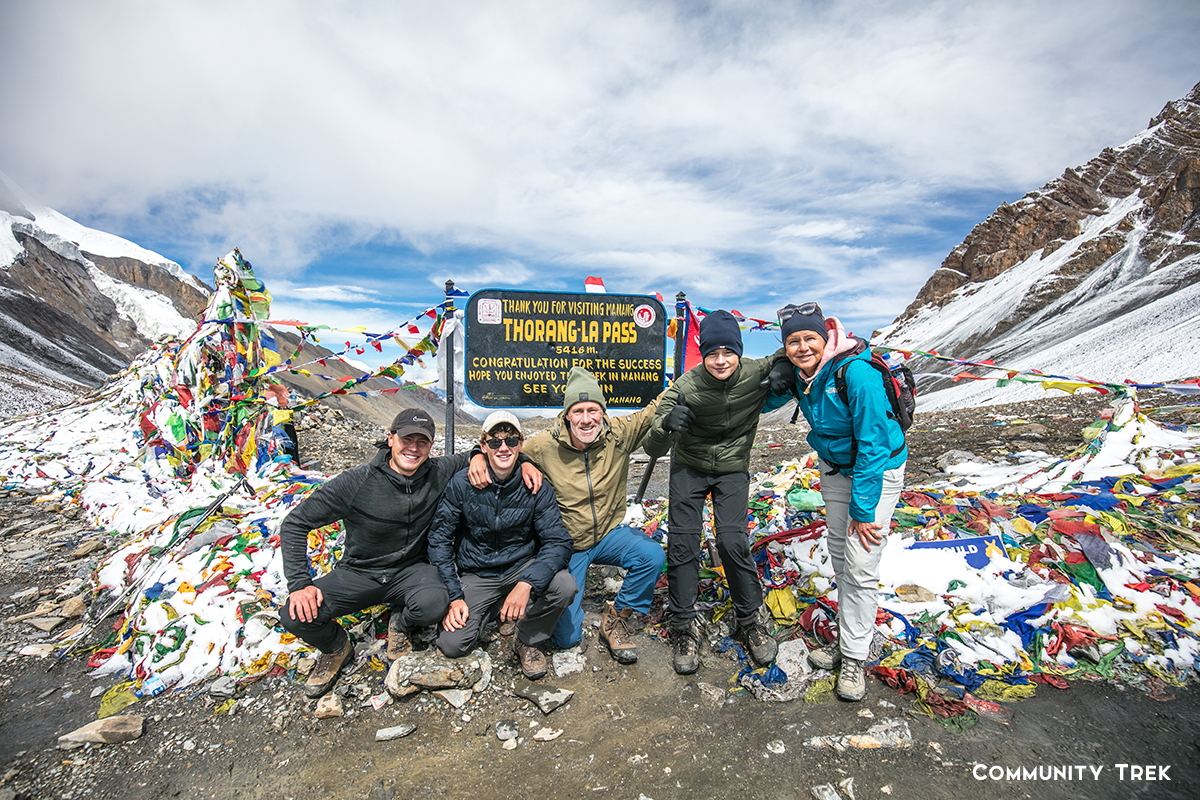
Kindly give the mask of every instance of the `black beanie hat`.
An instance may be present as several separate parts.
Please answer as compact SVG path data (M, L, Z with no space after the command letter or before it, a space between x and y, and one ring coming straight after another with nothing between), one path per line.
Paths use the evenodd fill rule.
M823 340L828 341L828 334L825 323L825 319L818 307L812 314L801 314L796 309L781 325L782 339L786 342L787 338L793 333L806 330L819 334Z
M705 357L716 349L723 347L728 349L740 358L743 353L741 330L735 317L726 310L716 310L699 323L699 348L701 356Z

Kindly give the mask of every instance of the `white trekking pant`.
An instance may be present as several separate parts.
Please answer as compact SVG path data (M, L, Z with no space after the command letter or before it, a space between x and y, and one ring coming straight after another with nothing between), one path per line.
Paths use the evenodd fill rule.
M820 461L821 493L825 503L828 534L827 544L837 582L838 602L839 642L843 657L867 660L873 636L878 602L879 566L884 543L865 551L858 536L849 533L852 479L844 474L831 474L829 465ZM905 464L884 472L880 500L875 510L875 521L883 526L880 533L886 536L890 529L891 517L903 487Z

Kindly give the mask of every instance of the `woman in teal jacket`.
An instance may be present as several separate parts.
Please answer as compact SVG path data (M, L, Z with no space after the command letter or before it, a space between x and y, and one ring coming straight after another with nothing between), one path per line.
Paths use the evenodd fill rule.
M903 433L893 416L881 376L869 363L870 352L864 341L849 337L836 317L824 317L815 302L797 306L788 305L779 314L787 362L781 362L771 374L772 391L763 412L774 410L795 397L811 429L806 440L818 454L830 552L838 590L839 640L809 654L809 661L819 669L834 670L841 663L836 692L846 700L861 700L866 692L863 666L869 655L877 609L880 556L902 486L907 454ZM835 376L842 369L848 404L840 397Z

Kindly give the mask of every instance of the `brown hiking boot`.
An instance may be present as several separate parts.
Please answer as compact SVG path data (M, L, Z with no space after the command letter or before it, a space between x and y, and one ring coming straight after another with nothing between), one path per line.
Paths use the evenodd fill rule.
M317 698L328 692L333 686L343 668L354 660L353 640L347 635L344 645L338 652L330 654L321 653L306 682L304 688L305 694L310 698Z
M836 685L836 693L843 699L854 702L862 700L867 693L864 670L864 662L858 659L844 657L841 662L841 668Z
M614 660L622 664L631 664L637 662L637 649L632 639L628 624L633 608L626 608L617 613L613 603L609 602L606 606L601 621L599 637L608 647Z
M522 672L529 680L535 680L544 676L547 671L547 660L545 654L535 646L526 644L520 641L519 637L513 636L513 650L518 660Z
M816 668L832 672L842 661L842 656L838 639L808 653L807 659L810 664Z
M753 660L760 666L766 666L773 662L777 656L778 646L776 640L768 633L765 623L768 614L765 607L761 607L750 623L740 626L740 634Z
M402 627L399 613L394 611L389 619L388 632L388 642L386 654L387 661L394 661L412 652L413 648L408 632Z
M700 640L701 636L697 622L693 619L686 628L674 631L673 667L676 673L682 675L689 675L694 673L698 670L700 662Z

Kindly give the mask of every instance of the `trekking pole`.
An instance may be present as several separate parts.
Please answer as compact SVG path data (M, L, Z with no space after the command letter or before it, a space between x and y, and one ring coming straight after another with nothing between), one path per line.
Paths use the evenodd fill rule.
M635 505L641 504L649 483L653 470L658 458L656 457L650 460L642 477L634 500Z
M141 582L131 583L102 614L76 634L75 639L61 651L57 659L52 661L46 672L51 672L57 664L66 659L78 644L98 625L109 616L133 594L135 589L139 590L147 582L144 578ZM160 554L160 556L168 556L183 543L187 541L199 526L221 507L227 499L247 482L244 473L232 487L213 501L189 528L188 532L172 545L170 549ZM147 577L152 573L147 572Z

